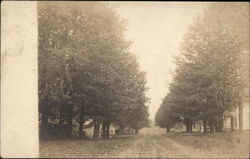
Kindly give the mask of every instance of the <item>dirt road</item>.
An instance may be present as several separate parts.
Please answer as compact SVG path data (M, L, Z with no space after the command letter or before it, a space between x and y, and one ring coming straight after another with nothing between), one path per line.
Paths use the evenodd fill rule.
M48 141L40 141L40 157L61 158L131 158L249 158L249 131L247 131L242 134L238 132L232 133L223 133L202 135L188 134L166 134L164 129L162 129L155 127L143 128L138 135L121 136L107 140L99 140L95 141L89 140L70 140Z
M130 146L124 151L118 154L116 157L139 158L183 158L204 157L205 154L197 149L196 149L182 145L165 136L163 138L163 135L165 135L164 129L163 131L158 129L159 128L146 128L140 133L142 134L138 135L133 144Z
M210 135L205 135L207 136L201 134L197 136L194 135L186 136L170 134L166 134L165 131L156 127L151 128L144 128L140 135L135 138L134 143L116 157L141 158L219 158L249 158L249 132L245 132L245 134L233 133L229 133Z

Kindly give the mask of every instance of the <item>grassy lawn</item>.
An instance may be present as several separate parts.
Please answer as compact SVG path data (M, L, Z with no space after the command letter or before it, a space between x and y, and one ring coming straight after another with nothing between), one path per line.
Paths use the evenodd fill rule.
M203 151L204 151L204 153L210 155L207 157L211 157L236 158L249 158L250 149L249 144L250 135L249 137L249 131L244 131L242 132L231 132L217 133L202 135L204 134L191 134L185 133L176 135L172 134L166 134L165 136L170 138L174 140L176 142L185 146L191 147L198 150Z

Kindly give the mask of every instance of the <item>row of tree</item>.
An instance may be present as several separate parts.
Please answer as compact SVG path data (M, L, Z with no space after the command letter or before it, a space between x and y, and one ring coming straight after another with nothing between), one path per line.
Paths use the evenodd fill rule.
M185 122L187 132L192 131L192 123L198 121L202 121L205 133L208 126L211 132L218 132L223 130L223 112L235 109L238 105L240 109L240 129L242 129L242 119L243 109L242 111L243 98L248 98L248 94L249 82L249 20L249 5L246 3L212 3L204 10L204 14L196 18L183 39L180 56L176 58L177 67L175 73L173 81L170 86L168 95L163 100L161 105L154 119L158 125L165 128L169 131L177 122Z
M62 130L59 133L71 136L76 133L78 137L82 137L84 128L90 126L94 126L93 139L99 138L100 125L102 126L102 138L109 138L109 131L111 123L118 126L121 130L127 127L131 127L137 131L148 124L148 108L147 104L149 99L145 95L146 87L145 72L140 71L137 60L129 51L129 46L130 42L126 41L124 36L125 26L124 20L120 19L109 6L104 3L100 2L38 2L39 58L39 96L40 134L43 135L51 126L51 122L55 125L54 129ZM92 122L88 125L84 124L89 118ZM77 124L77 133L74 129Z

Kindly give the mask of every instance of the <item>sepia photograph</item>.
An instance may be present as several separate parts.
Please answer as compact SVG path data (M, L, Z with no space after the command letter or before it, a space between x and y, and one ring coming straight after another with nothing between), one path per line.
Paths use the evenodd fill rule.
M56 1L10 2L4 1L1 5L1 136L0 157L5 158L11 157L40 158L250 158L249 106L249 2L203 2L125 1Z

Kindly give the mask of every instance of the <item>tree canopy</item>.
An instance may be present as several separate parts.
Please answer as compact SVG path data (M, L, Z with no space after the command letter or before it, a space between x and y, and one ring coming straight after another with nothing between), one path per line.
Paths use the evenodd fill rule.
M68 135L72 135L72 128L74 124L79 124L79 136L82 136L82 130L87 119L92 119L94 126L94 138L98 138L100 123L104 128L102 129L108 131L110 123L114 123L118 125L122 125L136 129L140 129L146 125L148 114L148 98L145 96L146 86L145 72L140 71L137 60L129 50L129 42L125 40L124 33L126 27L125 22L114 13L115 12L103 2L38 2L39 40L39 109L42 125L47 125L49 121L54 121L58 120L61 125L66 124L67 126ZM104 132L104 136L108 137L108 132Z
M169 114L176 114L181 118L192 121L203 120L203 123L208 123L211 131L222 131L223 127L223 112L232 110L236 107L242 105L241 100L243 85L248 86L246 78L242 74L248 75L247 66L248 62L247 60L249 52L249 44L246 43L249 41L249 23L246 17L249 17L247 9L248 5L244 3L235 4L235 3L224 4L218 3L211 3L205 10L203 15L196 18L185 35L181 44L180 55L176 59L177 68L175 72L174 78L171 84L169 93L163 101L161 106L156 115L156 122L161 126L166 127L171 115Z

